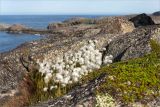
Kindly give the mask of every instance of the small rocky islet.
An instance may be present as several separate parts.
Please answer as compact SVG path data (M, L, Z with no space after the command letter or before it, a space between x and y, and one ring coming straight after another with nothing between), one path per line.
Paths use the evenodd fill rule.
M117 106L132 107L144 106L151 107L156 107L160 106L160 33L159 16L140 14L141 15L110 17L104 17L96 19L80 18L75 18L59 23L52 23L48 25L47 29L38 29L28 28L23 25L15 24L16 25L0 24L0 30L10 33L24 33L46 35L46 37L40 40L36 40L31 42L25 43L8 52L0 53L0 102L2 107L22 107L26 106L37 107L109 107L119 107Z

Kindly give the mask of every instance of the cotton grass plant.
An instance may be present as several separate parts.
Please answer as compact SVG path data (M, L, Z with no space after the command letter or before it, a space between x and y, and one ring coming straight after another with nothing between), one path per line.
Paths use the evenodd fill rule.
M47 58L40 62L38 59L37 63L39 64L39 69L37 73L32 76L33 79L36 84L36 93L35 100L37 101L33 101L31 102L36 102L41 100L45 100L49 98L55 98L65 94L75 86L75 85L80 83L82 77L87 75L95 70L100 68L102 64L108 64L112 63L112 55L107 56L105 57L103 63L102 60L102 53L97 49L96 45L97 41L95 40L90 40L82 47L79 50L75 52L69 51L58 57L48 60Z
M59 87L59 86L64 87L67 85L71 84L76 83L80 80L82 76L87 75L90 71L91 73L94 69L98 69L101 67L102 63L102 54L96 47L97 40L91 41L90 39L87 44L80 48L77 52L73 53L74 52L68 52L63 55L64 56L59 57L58 56L54 62L51 62L54 60L47 61L49 60L44 59L43 62L39 62L38 60L39 67L40 65L39 71L42 75L44 77L44 81L46 85L43 90L45 91L55 89ZM112 55L108 56L106 56L103 63L108 64L112 63ZM51 80L53 84L48 85L50 82Z

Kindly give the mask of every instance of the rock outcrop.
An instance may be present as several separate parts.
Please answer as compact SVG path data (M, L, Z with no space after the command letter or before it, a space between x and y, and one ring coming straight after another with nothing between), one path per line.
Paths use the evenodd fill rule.
M152 27L147 28L143 27L140 28L133 31L134 32L124 34L124 35L118 37L114 40L108 45L106 47L106 52L103 54L107 55L111 55L109 54L113 55L114 59L114 61L128 60L129 59L141 57L151 52L150 41L151 38L155 38L153 39L159 41L159 36L160 38L159 32L160 34L159 30L158 30L152 26ZM155 31L156 29L156 32L153 33L153 31Z
M91 29L92 28L97 29L101 29L101 31L99 32L103 33L114 34L123 33L123 34L128 32L132 32L133 31L135 27L134 27L133 23L132 23L125 18L119 17L105 17L107 18L91 19L84 19L86 18L75 19L64 21L64 23L52 23L48 25L50 26L46 27L50 30L57 30L62 31L66 33L67 32L71 32L72 29L72 32L79 32L83 30Z
M18 24L14 24L8 28L8 32L11 33L22 33L23 30L27 29L24 25Z
M16 33L20 34L21 33L32 34L41 35L45 34L46 35L54 33L56 33L56 31L54 32L51 31L46 29L38 29L30 28L20 24L12 24L14 25L10 25L6 27L5 28L4 30L4 25L1 29L0 27L0 31L2 28L4 32L5 31L9 33ZM1 28L1 24L0 26Z
M160 16L160 11L156 11L158 12L154 12L153 15L156 16Z
M151 17L143 13L143 14L138 15L130 19L131 22L133 22L135 27L143 26L150 25L154 25L155 24Z
M123 34L128 32L132 32L133 31L135 27L134 27L133 23L129 22L127 19L120 17L116 17L112 18L114 17L110 17L108 18L104 18L97 20L96 19L96 23L101 25L105 27L103 27L103 32L114 34L117 33L118 34L122 33Z
M151 15L150 16L154 22L156 24L160 24L160 11L156 11L158 12L155 12Z
M160 24L160 16L157 16L151 15L151 17L155 24Z
M8 29L11 25L7 24L0 23L0 31L4 31Z
M93 19L81 18L76 17L78 18L73 18L63 21L65 22L54 23L50 23L47 28L47 29L52 30L58 29L59 28L69 27L78 25L83 24L93 24L95 23L91 21L95 21Z
M160 28L155 28L157 29L152 30L152 38L150 39L152 39L158 43L160 44Z

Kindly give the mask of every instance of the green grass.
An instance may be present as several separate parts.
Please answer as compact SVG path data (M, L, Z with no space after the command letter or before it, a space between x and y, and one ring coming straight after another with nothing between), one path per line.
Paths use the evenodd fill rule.
M109 67L107 66L102 67L100 70L96 70L95 72L91 73L87 76L83 78L83 81L91 80L99 75L104 72L108 74L109 78L107 78L105 83L101 85L99 89L96 91L99 93L108 93L113 96L113 97L126 103L137 101L141 101L145 103L145 101L150 100L158 96L160 96L160 52L160 45L158 45L155 41L151 41L152 51L152 53L141 58L132 59L127 61L118 62L111 65Z

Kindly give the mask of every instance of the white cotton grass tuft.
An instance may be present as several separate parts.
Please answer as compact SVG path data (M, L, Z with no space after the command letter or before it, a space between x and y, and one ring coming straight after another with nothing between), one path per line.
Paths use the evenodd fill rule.
M42 89L44 90L43 91L45 92L49 89L46 87Z
M108 64L112 63L113 56L111 55L107 56L106 55L103 61L104 64Z
M94 69L98 69L101 67L102 63L102 53L97 49L95 44L98 42L95 39L94 41L90 40L85 46L81 47L78 51L74 53L70 52L63 54L65 55L61 57L57 57L57 58L54 63L53 60L49 60L49 61L44 59L42 63L38 61L40 67L39 72L41 72L44 77L45 84L48 86L48 82L52 79L53 83L61 84L62 87L64 87L68 84L72 84L73 83L78 82L83 75L87 75L88 73L93 71ZM103 62L104 64L108 64L112 63L112 59L113 57L111 54L110 56L106 56ZM54 85L49 88L51 90L55 88L55 86ZM47 89L45 88L42 90L46 91Z

